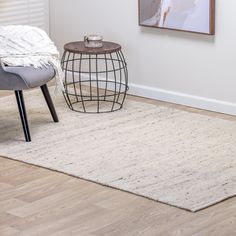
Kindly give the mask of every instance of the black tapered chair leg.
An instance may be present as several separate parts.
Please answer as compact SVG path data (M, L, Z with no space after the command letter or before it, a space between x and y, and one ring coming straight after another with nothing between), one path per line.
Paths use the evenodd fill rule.
M47 104L51 114L54 122L59 122L59 120L54 106L47 86L46 84L42 86L41 85L41 89Z
M27 117L25 106L24 100L23 93L21 90L17 90L16 92L15 90L15 94L20 115L21 120L22 124L25 137L26 142L30 142L31 140L31 138L29 128Z

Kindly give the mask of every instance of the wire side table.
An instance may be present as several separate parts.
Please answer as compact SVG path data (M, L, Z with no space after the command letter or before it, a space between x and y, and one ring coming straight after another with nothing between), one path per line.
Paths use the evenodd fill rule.
M85 113L101 113L112 112L122 109L128 89L128 74L127 65L120 45L112 42L103 42L103 48L86 48L83 41L78 42L73 42L69 43L64 46L64 53L62 59L62 67L65 74L65 78L64 82L65 90L63 94L69 108L74 111Z

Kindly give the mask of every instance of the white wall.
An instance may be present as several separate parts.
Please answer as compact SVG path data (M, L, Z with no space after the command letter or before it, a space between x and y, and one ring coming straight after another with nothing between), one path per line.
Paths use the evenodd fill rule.
M50 6L51 20L50 24L52 37L61 50L64 43L83 39L84 35L92 33L101 34L107 40L119 42L123 46L123 50L127 60L128 64L131 87L131 92L142 95L173 102L232 114L236 114L236 19L235 14L236 4L236 0L216 0L216 37L148 28L143 28L138 26L138 0L51 0Z

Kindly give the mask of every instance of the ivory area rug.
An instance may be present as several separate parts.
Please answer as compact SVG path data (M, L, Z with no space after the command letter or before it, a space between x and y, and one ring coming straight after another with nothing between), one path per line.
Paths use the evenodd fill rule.
M0 155L65 173L149 198L158 201L195 212L236 195L236 122L184 111L167 107L138 102L128 99L123 110L114 113L104 114L82 114L70 111L67 107L62 96L54 96L54 100L61 123L53 123L42 95L39 90L25 93L26 104L33 142L25 143L14 96L5 97L0 99Z

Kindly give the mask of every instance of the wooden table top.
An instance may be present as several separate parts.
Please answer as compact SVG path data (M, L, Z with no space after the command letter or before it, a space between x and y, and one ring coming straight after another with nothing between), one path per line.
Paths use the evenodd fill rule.
M121 45L111 42L104 41L103 43L103 47L99 48L89 48L85 47L85 45L83 41L78 41L76 42L71 42L64 45L64 50L72 53L79 54L102 54L113 53L121 50Z

